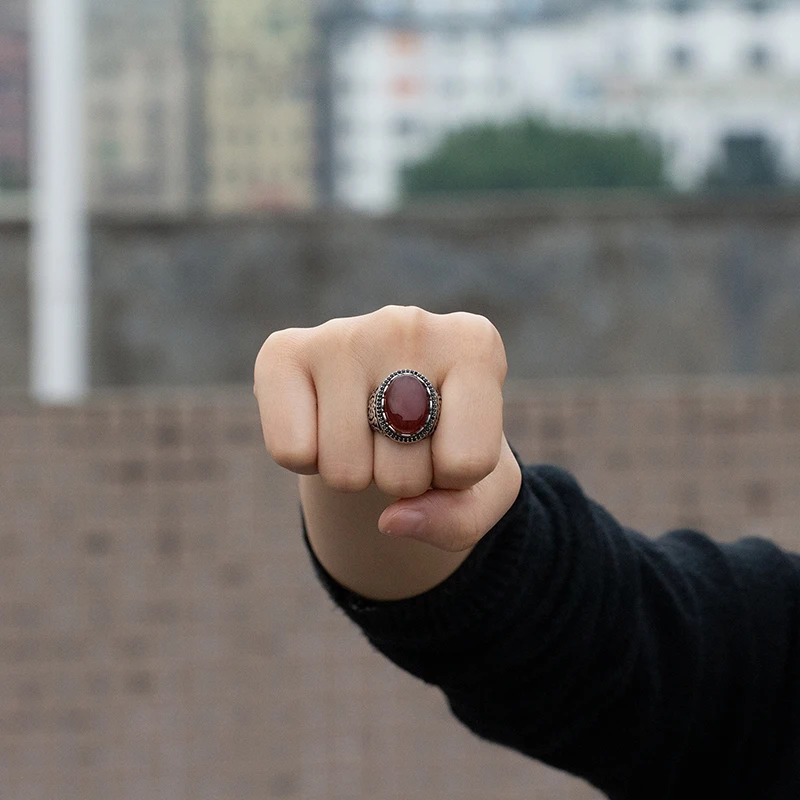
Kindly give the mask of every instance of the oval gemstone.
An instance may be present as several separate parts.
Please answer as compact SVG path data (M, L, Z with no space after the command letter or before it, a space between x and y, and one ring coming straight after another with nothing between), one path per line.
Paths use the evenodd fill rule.
M405 435L412 435L418 433L424 426L429 414L429 397L425 385L413 375L407 374L402 374L393 378L385 390L383 407L387 421L396 432Z

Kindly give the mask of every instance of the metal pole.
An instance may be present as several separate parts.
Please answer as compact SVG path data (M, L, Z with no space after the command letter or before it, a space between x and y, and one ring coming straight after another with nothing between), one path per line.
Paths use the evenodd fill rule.
M32 40L32 174L31 327L30 383L33 396L40 402L66 404L78 402L88 391L89 371L88 347L89 320L86 205L84 179L84 110L83 93L84 57L83 0L32 0L31 22Z

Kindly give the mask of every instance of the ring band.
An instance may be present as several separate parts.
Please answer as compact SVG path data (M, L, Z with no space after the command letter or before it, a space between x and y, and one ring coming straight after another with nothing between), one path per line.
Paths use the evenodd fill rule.
M426 438L432 435L438 424L441 407L441 396L431 382L419 372L409 369L402 369L392 373L371 393L368 403L368 419L371 429L401 443L412 443Z

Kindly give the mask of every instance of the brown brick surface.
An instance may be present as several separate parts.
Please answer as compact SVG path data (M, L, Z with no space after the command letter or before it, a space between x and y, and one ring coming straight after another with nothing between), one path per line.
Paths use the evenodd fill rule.
M0 403L0 796L4 800L259 800L272 797L311 800L470 800L598 797L585 785L471 736L452 720L441 697L376 656L315 585L300 538L294 479L269 463L263 449L254 401L247 391L98 394L75 410L44 409L6 397ZM626 523L653 535L675 526L698 526L727 541L753 532L800 551L800 381L700 379L629 384L591 381L509 385L506 431L525 459L559 463L575 471L587 490Z

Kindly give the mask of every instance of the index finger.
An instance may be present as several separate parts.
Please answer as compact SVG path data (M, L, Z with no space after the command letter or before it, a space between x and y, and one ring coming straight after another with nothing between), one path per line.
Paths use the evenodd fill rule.
M254 375L254 393L257 399L265 445L272 458L282 467L301 474L315 474L317 470L317 399L313 381L306 359L302 358L302 330L288 329L273 334L267 339L257 357Z

